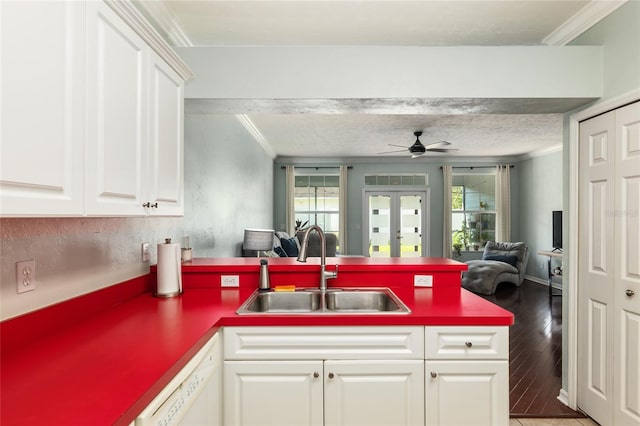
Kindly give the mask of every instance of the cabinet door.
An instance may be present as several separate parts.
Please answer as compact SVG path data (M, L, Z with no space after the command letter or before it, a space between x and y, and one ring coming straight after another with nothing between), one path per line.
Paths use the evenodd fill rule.
M224 361L223 385L224 389L224 425L247 426L251 425L262 426L304 426L308 425L321 426L323 422L322 405L323 407L322 361Z
M183 215L183 114L183 80L155 53L151 51L150 82L150 96L149 183L149 200L152 206L149 210L149 214L168 215Z
M325 396L325 425L363 426L384 425L392 426L405 425L424 425L424 365L422 360L396 360L392 361L326 361L324 370Z
M508 361L427 361L425 370L426 396L426 425L453 426L480 425L509 425L509 400Z
M148 107L148 48L142 39L104 3L87 1L87 145L86 168L87 178L86 209L88 215L146 215L146 210L143 206L148 191L146 187Z
M84 40L84 3L72 1L47 2L1 1L0 6L1 95L0 118L0 194L1 216L46 216L81 215L83 211L83 186L84 97L85 93L84 78L85 47Z

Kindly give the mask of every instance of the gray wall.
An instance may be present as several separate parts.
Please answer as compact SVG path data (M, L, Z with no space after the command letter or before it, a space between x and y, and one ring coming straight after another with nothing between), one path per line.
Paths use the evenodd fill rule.
M273 161L255 141L233 115L210 115L186 114L185 119L185 231L190 234L195 257L230 257L239 255L244 228L273 228Z
M552 210L562 210L563 201L562 180L563 172L562 149L548 154L539 156L518 163L520 181L517 190L520 195L519 209L520 213L517 220L518 234L522 241L526 241L529 247L530 253L526 274L530 279L546 283L547 271L547 258L537 255L538 250L552 250Z

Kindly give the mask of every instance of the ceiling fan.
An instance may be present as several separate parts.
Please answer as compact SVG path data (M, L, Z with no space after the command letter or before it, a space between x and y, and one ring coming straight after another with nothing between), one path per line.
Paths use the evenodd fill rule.
M400 152L408 150L412 158L417 158L429 152L447 153L448 152L458 151L458 149L450 148L444 148L451 144L446 141L441 141L427 144L426 147L418 138L424 133L421 131L416 131L413 133L416 137L416 141L411 146L407 147L401 145L389 144L390 146L394 146L404 148L401 150L397 150L378 153L381 154L386 154Z

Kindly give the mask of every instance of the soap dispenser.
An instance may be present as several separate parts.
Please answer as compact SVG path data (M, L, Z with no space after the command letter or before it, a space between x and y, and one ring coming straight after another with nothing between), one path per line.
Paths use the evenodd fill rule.
M268 263L266 259L261 259L260 264L259 287L258 286L259 291L270 291L270 283L268 267Z

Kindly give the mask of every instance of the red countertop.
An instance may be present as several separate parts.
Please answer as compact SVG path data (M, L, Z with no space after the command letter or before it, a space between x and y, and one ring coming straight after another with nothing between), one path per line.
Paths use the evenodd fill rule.
M237 308L255 290L258 259L234 258L230 259L197 259L183 266L184 295L167 299L152 297L149 289L131 297L126 291L105 290L115 299L109 302L95 296L85 296L63 304L1 323L2 341L0 364L1 397L0 422L3 426L37 424L68 425L129 424L214 333L222 326L277 325L287 326L358 325L511 325L514 321L511 313L459 287L445 285L419 289L398 281L389 286L413 312L406 315L235 315ZM339 263L340 273L347 277L365 265L383 275L391 269L407 272L421 265L420 274L459 273L465 264L433 261L392 261L385 259L343 258L327 265ZM220 288L216 280L190 279L189 274L201 277L218 273L240 273L240 288ZM270 260L270 270L274 279L292 268L290 260ZM312 261L294 273L318 272L317 262ZM84 311L76 317L69 313L69 306L84 306ZM48 322L39 333L30 331L37 320ZM140 286L138 279L114 287ZM36 336L25 341L15 337L21 333ZM87 302L100 307L88 314Z

